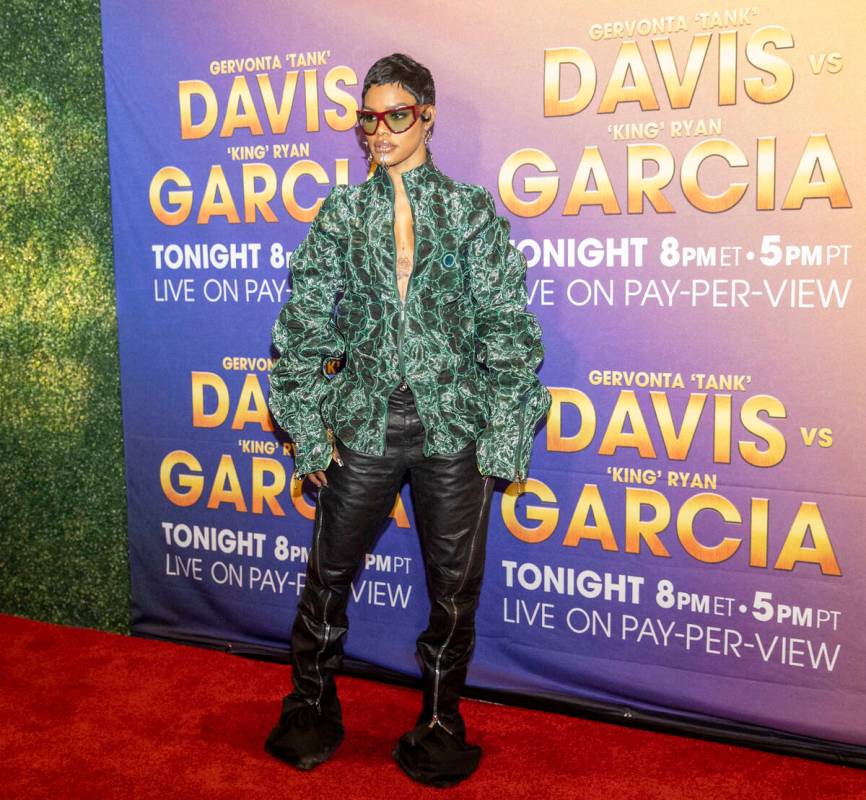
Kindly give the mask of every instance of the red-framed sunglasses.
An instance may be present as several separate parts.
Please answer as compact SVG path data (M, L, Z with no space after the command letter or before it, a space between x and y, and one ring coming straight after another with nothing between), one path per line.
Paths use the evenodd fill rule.
M358 124L367 135L373 135L378 129L380 122L384 122L387 128L393 133L399 134L412 127L420 114L420 110L425 104L414 104L387 110L383 112L378 112L364 109L356 111Z

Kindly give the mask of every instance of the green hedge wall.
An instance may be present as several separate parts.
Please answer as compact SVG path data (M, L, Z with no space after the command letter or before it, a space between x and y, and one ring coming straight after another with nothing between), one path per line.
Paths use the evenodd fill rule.
M0 315L0 611L65 624L127 632L129 587L116 321L99 4L97 0L55 0L37 3L3 0L0 9Z

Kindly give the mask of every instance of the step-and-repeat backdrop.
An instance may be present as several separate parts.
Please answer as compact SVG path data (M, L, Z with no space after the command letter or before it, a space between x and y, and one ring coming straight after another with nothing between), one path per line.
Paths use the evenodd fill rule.
M866 745L866 646L861 618L866 601L866 460L863 190L863 11L859 4L778 2L732 8L685 1L467 4L330 3L104 2L102 6L128 493L134 631L167 638L242 643L285 652L311 542L316 487L294 481L291 443L276 433L266 405L271 326L291 290L289 259L331 185L363 182L368 170L353 124L364 74L377 57L403 51L430 67L436 80L438 116L430 149L439 168L457 180L488 186L526 259L529 307L541 319L546 355L540 374L555 400L536 437L530 478L521 492L501 481L495 496L471 685L548 697L578 698L752 723L854 745ZM396 498L391 520L353 585L346 654L409 675L419 674L413 646L429 612L408 484Z

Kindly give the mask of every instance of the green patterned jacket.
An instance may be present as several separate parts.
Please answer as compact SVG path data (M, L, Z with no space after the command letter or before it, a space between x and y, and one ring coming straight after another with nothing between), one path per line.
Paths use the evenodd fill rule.
M305 238L291 256L293 291L273 327L273 342L279 356L271 372L269 405L275 419L294 441L297 476L327 468L332 458L327 426L351 449L374 455L384 455L389 395L406 375L425 432L424 455L457 452L475 440L478 471L512 480L526 479L536 424L550 410L551 394L534 373L544 355L539 322L526 308L526 258L509 242L510 222L496 214L493 198L485 187L453 181L428 159L402 174L414 221L414 259L404 304L395 283L394 186L381 165L363 184L334 186L327 194ZM345 365L331 380L325 376L324 362L345 354ZM343 293L334 311L335 296Z

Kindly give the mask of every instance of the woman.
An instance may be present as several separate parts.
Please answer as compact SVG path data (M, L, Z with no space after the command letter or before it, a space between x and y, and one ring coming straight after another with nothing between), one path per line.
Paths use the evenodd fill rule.
M497 216L491 194L483 187L452 181L433 164L428 145L436 115L434 82L428 69L405 55L395 54L376 61L365 77L358 121L374 172L363 184L332 187L292 260L293 292L274 326L273 341L279 356L270 376L270 407L277 422L294 440L297 477L308 476L318 489L313 538L306 579L292 632L293 692L284 699L281 717L265 743L269 753L305 770L329 758L345 734L333 674L341 667L350 583L393 505L405 474L409 475L431 606L429 625L416 641L424 688L424 704L414 728L401 736L392 755L414 780L445 787L467 777L477 766L482 748L468 744L458 703L475 640L474 618L480 592L494 476L520 481L526 477L535 425L549 410L551 397L534 373L544 354L536 316L526 311L525 258L508 242L509 222ZM331 381L324 376L323 363L346 354L345 366ZM334 317L334 300L343 292Z

